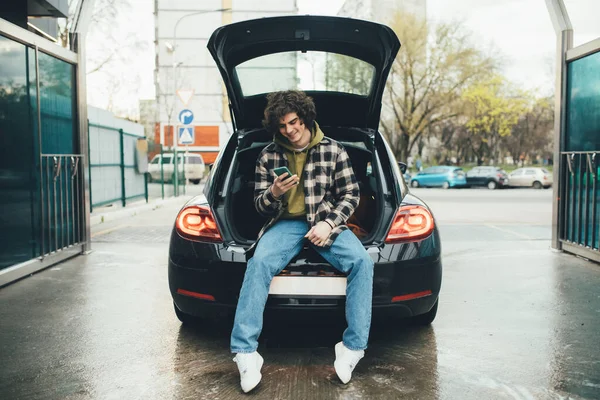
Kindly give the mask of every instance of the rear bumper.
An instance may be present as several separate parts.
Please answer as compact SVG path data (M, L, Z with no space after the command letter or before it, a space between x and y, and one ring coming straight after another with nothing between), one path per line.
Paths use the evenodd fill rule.
M467 185L470 186L480 186L484 187L487 186L490 181L494 181L497 183L498 187L505 187L509 186L509 181L510 180L501 178L497 179L489 178L491 179L486 179L485 181L481 181L471 180L467 179Z
M450 187L462 187L467 186L467 180L465 179L450 179L449 182Z
M423 314L431 310L438 297L441 285L442 271L441 259L428 257L424 259L375 264L373 291L373 313L375 317L390 315L408 317ZM169 259L169 282L171 294L176 305L183 313L201 317L221 317L232 316L235 312L239 292L245 271L245 264L239 263L216 262L208 268L187 268L177 265ZM343 315L345 307L345 296L312 296L270 295L266 307L266 312L325 314L338 313ZM420 298L392 302L393 297L410 295L420 293ZM194 294L201 294L203 298L199 298Z
M196 299L191 297L180 295L174 295L174 302L178 309L187 314L201 318L218 319L230 319L234 317L235 313L236 305L225 304ZM407 318L427 313L432 309L440 294L423 298L384 305L373 305L372 310L372 314L373 318L384 318L388 317L397 318ZM345 311L345 303L342 299L339 304L332 306L296 306L274 307L270 305L271 297L265 308L265 312L277 317L304 318L326 319L334 317L343 318Z
M185 177L190 180L192 180L201 179L203 176L203 171L201 172L195 171L191 171L189 172L185 172Z

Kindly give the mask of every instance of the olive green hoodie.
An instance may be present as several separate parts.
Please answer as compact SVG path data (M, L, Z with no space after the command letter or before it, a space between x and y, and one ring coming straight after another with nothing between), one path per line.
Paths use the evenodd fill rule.
M285 219L296 219L306 215L304 195L304 176L303 172L307 157L308 150L320 143L324 136L315 120L310 144L304 150L298 151L294 148L286 137L280 134L276 134L274 138L275 142L283 147L288 160L288 167L292 175L297 174L300 178L299 183L284 194L284 205L288 205L280 218Z

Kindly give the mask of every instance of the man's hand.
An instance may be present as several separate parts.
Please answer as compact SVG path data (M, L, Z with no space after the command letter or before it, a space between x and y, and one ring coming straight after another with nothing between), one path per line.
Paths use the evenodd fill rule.
M314 225L304 237L308 238L314 245L322 247L325 243L329 235L333 228L325 221L321 221Z
M285 193L293 187L299 183L299 177L295 174L290 177L288 172L276 177L272 186L271 187L271 191L273 195L277 198L281 197Z

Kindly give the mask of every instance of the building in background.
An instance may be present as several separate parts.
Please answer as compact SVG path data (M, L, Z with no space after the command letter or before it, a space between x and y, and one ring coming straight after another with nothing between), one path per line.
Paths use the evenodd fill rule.
M4 19L24 29L26 29L50 40L56 42L58 38L58 27L57 18L67 18L68 14L68 0L45 0L9 1L7 0L0 2L0 18Z
M156 120L155 142L163 144L164 148L176 148L201 153L206 163L213 162L220 148L225 145L232 131L232 127L226 90L219 72L206 46L213 31L220 26L244 20L286 15L293 15L297 13L296 0L219 0L201 1L179 0L155 0L155 54ZM184 112L188 122L191 115L183 110L189 110L194 115L190 125L193 130L193 144L183 146L178 142L180 122L179 115ZM288 58L276 66L257 65L252 68L270 68L273 74L278 69L296 69L296 58ZM189 130L184 133L189 141Z
M419 18L426 19L426 0L346 0L338 13L339 16L361 19L386 24L399 12L405 12L410 13Z
M82 66L88 18L73 18L77 23L68 31L72 38L70 49L62 48L52 34L57 32L57 19L67 15L66 1L52 0L0 1L0 124L0 224L0 287L71 257L89 251L91 245L89 224L87 159L87 107L85 101L85 70ZM31 21L46 17L48 32L34 25ZM90 8L90 1L79 0L80 17Z

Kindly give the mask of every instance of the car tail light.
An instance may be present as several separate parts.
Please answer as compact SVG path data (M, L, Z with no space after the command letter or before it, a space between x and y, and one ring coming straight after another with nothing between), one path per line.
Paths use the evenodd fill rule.
M214 217L209 207L202 205L200 206L190 206L181 210L176 220L176 228L178 233L182 236L191 240L206 242L221 242L222 238Z
M415 205L404 206L399 209L396 214L393 222L385 241L387 243L396 243L406 241L411 241L429 236L434 231L434 222L433 217L429 211L424 207Z

